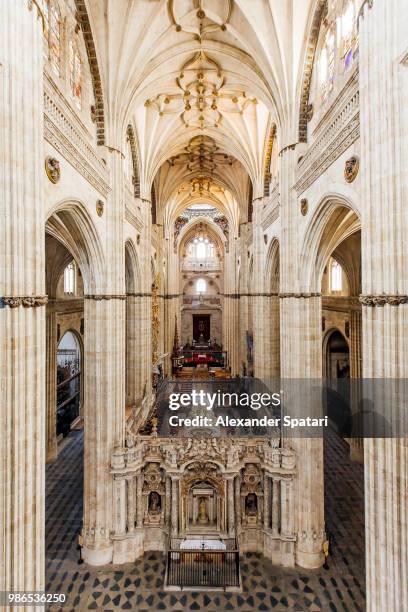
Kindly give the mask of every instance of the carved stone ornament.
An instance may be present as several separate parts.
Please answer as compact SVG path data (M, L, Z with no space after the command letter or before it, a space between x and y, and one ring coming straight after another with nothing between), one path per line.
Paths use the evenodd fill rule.
M60 163L55 157L47 156L45 160L45 169L48 179L54 184L58 183L60 179L61 174Z
M375 307L382 307L387 304L391 306L399 306L408 303L408 295L387 295L361 295L359 298L360 303L364 306Z
M306 198L302 198L300 202L300 209L302 216L306 216L306 215L308 211L308 201Z
M347 183L352 183L356 178L358 174L359 170L359 157L355 156L350 157L345 163L344 176Z
M96 203L96 211L99 217L100 217L103 215L104 211L104 203L102 200L98 199Z
M37 307L42 306L47 304L48 300L48 295L43 296L20 296L4 297L0 300L4 303L3 304L12 308L16 308L22 306L26 308L33 307Z

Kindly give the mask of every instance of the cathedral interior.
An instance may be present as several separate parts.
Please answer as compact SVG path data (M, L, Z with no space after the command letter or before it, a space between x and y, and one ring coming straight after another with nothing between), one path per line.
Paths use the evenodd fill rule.
M1 592L54 593L65 597L43 603L46 610L209 610L256 610L408 612L408 441L405 380L408 376L408 112L408 3L399 0L2 0L0 7L0 181L2 213L0 287L1 337ZM335 427L311 437L286 434L280 426L262 437L252 430L165 427L169 394L274 385L292 389L293 402L301 411L308 400L323 415L336 397ZM369 386L386 424L382 435L349 426L372 379L393 383ZM325 381L331 390L309 397L305 381ZM18 600L10 609L2 599L0 609L38 610L36 605ZM206 407L190 412L200 418Z

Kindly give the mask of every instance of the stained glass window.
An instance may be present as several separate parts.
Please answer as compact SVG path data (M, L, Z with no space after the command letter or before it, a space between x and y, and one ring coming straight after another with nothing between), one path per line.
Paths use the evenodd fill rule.
M55 73L60 77L61 47L61 18L59 10L55 0L45 0L44 5L45 28L44 31L44 54L46 59L49 60L52 67Z
M327 30L321 52L319 64L319 79L320 83L322 100L326 99L333 88L334 80L335 56L335 29L334 25Z
M70 83L71 94L74 99L76 106L81 110L82 102L82 64L80 55L77 47L75 43L70 39L69 48L69 61Z
M347 70L352 65L354 52L356 45L356 26L355 28L356 21L355 0L350 0L345 3L343 13L341 17L342 54L342 58L345 70Z

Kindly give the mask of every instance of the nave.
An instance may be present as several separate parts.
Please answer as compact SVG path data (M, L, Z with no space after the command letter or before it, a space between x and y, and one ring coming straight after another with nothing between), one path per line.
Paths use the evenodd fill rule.
M364 512L363 465L350 461L348 445L333 433L325 439L325 454L326 523L331 542L330 555L323 567L317 570L292 569L275 566L268 560L256 553L246 553L241 560L243 593L195 592L182 592L170 593L164 591L165 556L160 552L148 552L133 563L117 566L104 567L100 569L77 563L79 556L77 545L82 520L83 432L74 429L64 441L57 459L47 466L46 481L46 591L67 593L68 601L63 610L96 610L105 612L122 609L156 612L163 610L173 611L196 610L238 610L245 612L260 610L271 610L351 612L365 610ZM52 612L56 612L61 608L51 607Z

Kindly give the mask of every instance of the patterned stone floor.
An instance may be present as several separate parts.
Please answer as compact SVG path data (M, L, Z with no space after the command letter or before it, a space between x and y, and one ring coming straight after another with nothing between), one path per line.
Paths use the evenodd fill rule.
M237 594L213 592L201 593L166 593L163 589L165 564L163 554L150 552L133 564L106 567L97 569L78 564L77 537L81 527L82 509L82 431L74 431L65 439L57 460L47 468L46 483L46 591L66 594L68 598L64 608L52 606L49 611L65 610L109 612L115 610L130 610L141 612L203 610L208 612L269 610L278 611L365 611L364 522L363 467L349 461L347 444L331 435L325 442L326 525L331 538L331 554L326 565L317 571L289 570L274 566L260 555L251 554L243 556L241 568L244 592Z

